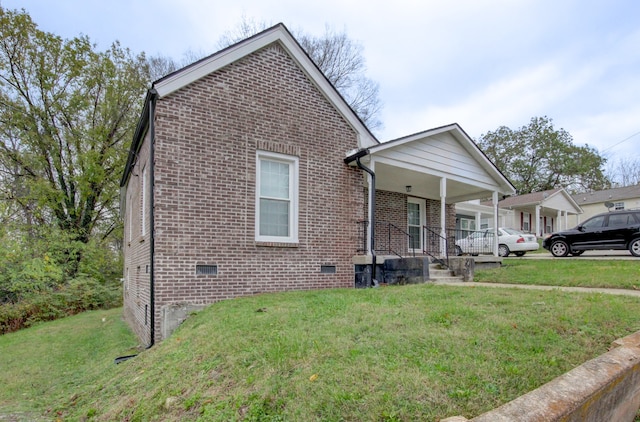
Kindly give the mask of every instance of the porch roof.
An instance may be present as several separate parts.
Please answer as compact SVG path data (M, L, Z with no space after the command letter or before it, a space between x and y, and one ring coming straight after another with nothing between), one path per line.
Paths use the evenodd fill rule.
M515 193L515 188L476 145L457 123L455 123L386 142L353 153L344 161L352 163L357 155L362 156L361 161L369 166L376 173L376 189L406 193L410 190L411 195L432 199L440 199L441 180L446 178L446 203L453 203L474 199L489 198L495 192L501 195L511 195Z
M564 211L571 214L582 214L583 211L573 198L562 187L544 191L510 197L499 201L498 206L499 208L529 211L535 210L537 206L555 212L560 211Z

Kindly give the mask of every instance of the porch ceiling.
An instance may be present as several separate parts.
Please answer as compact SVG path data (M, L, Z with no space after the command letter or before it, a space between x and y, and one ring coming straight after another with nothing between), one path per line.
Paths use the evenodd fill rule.
M475 199L480 199L491 198L493 191L489 186L467 183L457 179L455 175L446 175L413 170L382 163L376 162L375 168L376 178L376 188L380 190L403 193L407 193L406 186L411 186L411 190L410 195L430 199L440 200L440 182L443 176L447 178L446 187L446 203L453 203Z

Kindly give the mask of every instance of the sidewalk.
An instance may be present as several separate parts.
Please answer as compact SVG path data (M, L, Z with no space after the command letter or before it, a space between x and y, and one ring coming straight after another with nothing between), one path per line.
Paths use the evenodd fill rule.
M441 285L449 285L461 287L482 287L505 288L512 288L536 290L556 290L568 292L591 293L598 293L618 295L622 295L640 297L640 290L622 289L597 288L575 287L566 287L552 286L536 285L514 284L497 283L475 282L436 281L432 284Z

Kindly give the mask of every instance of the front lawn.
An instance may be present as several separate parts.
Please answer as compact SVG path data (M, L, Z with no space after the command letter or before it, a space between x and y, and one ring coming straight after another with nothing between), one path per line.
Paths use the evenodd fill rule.
M494 269L482 270L476 270L473 280L477 282L544 285L575 287L591 287L629 289L635 290L640 289L640 260L590 260L584 257L558 260L512 259L504 259L502 267Z
M639 330L640 301L636 298L543 291L439 286L425 284L362 290L333 290L271 294L219 302L188 320L172 337L78 389L78 395L71 400L54 402L62 417L74 420L93 415L96 420L191 420L214 421L244 420L307 421L377 420L388 421L418 420L433 421L453 415L476 416L533 389L589 359L606 352L613 340Z

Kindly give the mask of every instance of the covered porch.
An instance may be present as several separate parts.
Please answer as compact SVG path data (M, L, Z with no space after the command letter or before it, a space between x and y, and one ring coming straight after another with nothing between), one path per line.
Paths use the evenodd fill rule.
M508 210L510 214L509 227L536 234L539 238L546 234L570 228L569 221L569 215L579 215L584 211L564 189L556 189L509 197L500 201L498 205L500 209Z
M376 255L395 255L399 257L427 256L444 262L453 252L455 245L455 236L450 235L456 227L455 203L478 199L493 199L493 227L498 227L498 202L503 196L515 194L514 187L477 147L465 132L456 123L351 152L345 160L346 164L360 168L365 176L366 196L366 217L359 223L360 245L353 262L368 262L375 279ZM498 255L497 235L493 254Z

